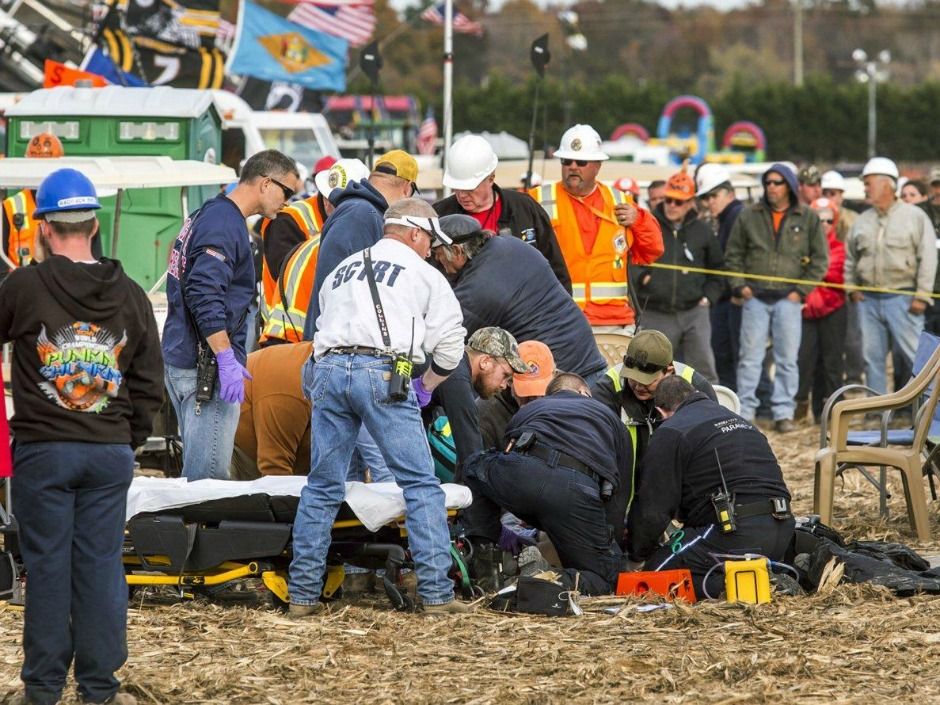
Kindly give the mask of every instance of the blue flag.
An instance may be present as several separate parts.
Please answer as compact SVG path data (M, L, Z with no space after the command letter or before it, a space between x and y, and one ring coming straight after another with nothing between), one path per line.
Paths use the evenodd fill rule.
M136 75L122 70L116 64L114 60L99 48L94 47L86 56L82 63L81 68L86 71L103 77L112 84L133 87L148 86L146 82Z
M240 21L240 32L226 69L229 74L245 75L269 81L284 81L301 85L308 89L342 92L345 88L345 75L348 45L347 40L301 26L245 0Z

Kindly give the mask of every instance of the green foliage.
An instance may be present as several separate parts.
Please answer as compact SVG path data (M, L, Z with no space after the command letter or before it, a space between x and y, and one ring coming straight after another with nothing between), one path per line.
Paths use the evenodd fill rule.
M802 87L796 87L784 80L756 82L739 74L719 96L709 101L715 118L716 142L720 143L724 131L733 121L748 120L760 125L768 137L768 159L825 162L865 160L867 149L867 86L853 82L834 82L830 77L810 76ZM536 145L555 145L566 127L563 120L566 89L571 111L570 123L583 122L591 124L606 138L620 123L638 122L654 134L662 107L677 94L661 83L635 82L628 75L611 73L591 83L546 78L540 102L548 114L538 120ZM940 82L933 81L908 88L887 84L878 86L878 153L903 161L928 161L940 158L940 148L932 132L936 114L940 114ZM455 133L464 130L497 132L503 130L524 138L528 137L535 83L511 80L502 74L491 74L480 87L461 82L454 90Z

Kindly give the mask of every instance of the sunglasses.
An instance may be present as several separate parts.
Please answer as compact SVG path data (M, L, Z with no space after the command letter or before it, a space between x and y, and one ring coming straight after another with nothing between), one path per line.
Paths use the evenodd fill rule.
M710 192L700 197L700 201L707 202L714 199L718 197L719 194L716 192Z
M822 195L826 197L831 198L843 193L839 190L833 189L822 189Z
M585 160L581 160L565 159L563 158L559 160L563 166L570 166L575 164L579 167L584 167L588 165L589 161Z
M624 359L624 365L629 368L638 370L644 373L651 374L662 371L666 368L665 367L654 363L641 362L631 356L626 356Z
M664 202L668 205L678 206L686 204L689 200L682 200L668 197L664 198Z
M768 179L763 183L767 186L780 186L785 185L786 181L782 179Z
M821 223L830 224L834 223L834 219L830 218L826 219L822 218L820 219Z
M295 191L272 177L268 176L272 183L279 187L282 191L285 201L289 201L295 194Z

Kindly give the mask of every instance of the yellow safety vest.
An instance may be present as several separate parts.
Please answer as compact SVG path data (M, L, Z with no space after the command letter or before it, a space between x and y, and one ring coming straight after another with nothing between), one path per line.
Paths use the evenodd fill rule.
M627 506L628 510L634 498L635 484L636 457L638 448L638 442L637 425L640 423L627 416L625 411L621 408L621 420L625 425L631 441L632 451L631 480L631 490ZM606 376L612 380L615 393L619 395L623 391L623 386L621 374L622 364L607 369ZM673 362L676 374L691 384L695 371L692 367L679 362Z
M277 281L277 286L267 319L264 323L260 340L262 343L271 339L278 339L293 343L302 341L307 312L313 289L320 238L319 233L297 247L293 253L288 256Z

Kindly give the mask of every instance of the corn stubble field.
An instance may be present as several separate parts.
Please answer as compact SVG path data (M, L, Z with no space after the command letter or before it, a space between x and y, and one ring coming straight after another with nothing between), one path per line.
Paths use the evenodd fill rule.
M141 703L179 704L426 703L811 703L940 702L940 598L923 595L899 600L880 588L839 584L811 597L775 597L771 604L757 607L711 602L639 613L643 601L631 598L616 616L603 609L625 603L623 598L582 599L585 616L559 619L508 615L482 609L469 616L430 619L390 612L382 595L352 603L335 602L329 613L300 624L251 602L173 601L165 594L137 593L129 611L129 659L119 676ZM852 472L837 489L835 526L848 538L898 539L928 556L940 553L937 503L930 503L932 542L918 545L909 532L899 480L894 480L889 520L879 520L875 490ZM799 515L812 511L812 457L818 445L818 428L807 426L790 435L768 434L783 467ZM7 702L20 688L22 612L0 610L0 702ZM71 679L63 704L78 702Z

